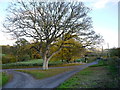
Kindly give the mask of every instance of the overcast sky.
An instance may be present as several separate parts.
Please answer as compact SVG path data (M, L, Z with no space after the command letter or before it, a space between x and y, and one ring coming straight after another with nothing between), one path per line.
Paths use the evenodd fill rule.
M111 48L114 47L118 47L118 0L75 0L78 1L82 1L84 2L86 6L90 7L92 10L89 14L92 18L94 31L96 31L96 33L100 33L103 37L105 41L104 45L102 46L105 48L107 48L107 43L109 43L109 47ZM12 39L9 34L8 34L1 32L2 29L4 29L2 25L5 19L6 15L6 8L8 7L9 3L12 0L0 0L0 41L0 45L13 45L15 41L16 40L12 40Z

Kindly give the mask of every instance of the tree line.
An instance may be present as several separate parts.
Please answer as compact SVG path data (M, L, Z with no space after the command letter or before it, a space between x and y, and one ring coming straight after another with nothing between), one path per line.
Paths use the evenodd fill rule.
M5 45L7 46L2 46L2 50L3 56L2 62L3 64L8 63L18 62L23 61L34 59L38 59L42 58L41 55L32 47L37 47L38 44L40 44L35 42L29 43L26 39L22 38L18 40L18 42L17 40L13 46ZM63 62L63 60L69 63L71 61L73 61L80 58L80 57L84 56L85 52L86 54L86 49L82 47L82 46L77 40L76 42L73 38L68 41L64 43L69 43L69 45L66 45L68 46L63 48L59 51L60 52L56 54L50 59L55 61L58 60L62 60ZM56 46L52 46L54 47L51 47L50 51L51 53L55 51L58 47ZM58 44L62 43L61 42L60 40Z

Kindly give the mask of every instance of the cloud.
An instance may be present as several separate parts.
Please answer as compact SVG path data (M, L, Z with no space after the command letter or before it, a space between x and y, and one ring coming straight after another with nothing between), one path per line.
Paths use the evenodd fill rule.
M118 3L120 1L118 0L68 0L71 1L80 1L88 3L90 3L92 7L96 9L100 9L106 7L106 6L108 3L112 3L113 5Z
M97 8L104 8L106 4L107 4L109 0L99 0L98 2L94 3L94 7Z
M116 4L120 1L118 0L62 0L65 1L72 1L70 2L75 1L81 1L86 3L90 3L88 4L95 9L100 9L106 7L106 6L108 3L112 3L112 5ZM56 0L59 1L61 0Z
M114 4L118 3L119 0L97 0L97 1L93 3L93 7L98 9L106 7L107 4L110 3Z
M103 43L104 48L107 48L107 43L109 43L109 47L111 48L116 47L118 47L118 31L116 30L117 31L113 31L113 29L105 27L102 27L94 26L94 29L96 33L98 33L103 36L104 41L105 39L104 45ZM110 37L114 37L115 38L110 38ZM109 31L109 35L108 33Z

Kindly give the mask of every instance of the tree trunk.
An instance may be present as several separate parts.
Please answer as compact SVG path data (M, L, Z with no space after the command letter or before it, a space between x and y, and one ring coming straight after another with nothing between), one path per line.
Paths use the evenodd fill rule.
M69 60L66 60L67 63L69 63Z
M48 64L49 60L45 57L44 56L43 65L43 70L47 70L48 68Z
M61 50L61 48L60 48L55 52L51 54L52 55L47 58L48 57L46 57L48 53L48 50L46 50L43 60L44 60L43 63L43 70L47 70L48 68L48 63L53 56L54 55L57 53L59 53L57 52ZM49 48L48 46L47 48Z
M47 70L48 68L48 60L44 60L43 63L43 70Z

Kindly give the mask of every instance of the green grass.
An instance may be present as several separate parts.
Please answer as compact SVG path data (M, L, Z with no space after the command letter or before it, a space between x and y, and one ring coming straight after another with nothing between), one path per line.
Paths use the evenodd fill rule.
M38 67L42 67L43 61L42 59L36 59L32 60L26 61L14 63L3 64L2 67L3 69L14 68L29 68ZM49 63L50 67L51 65L55 65L62 64L62 62L58 61L50 61Z
M104 62L106 61L99 61L98 64L92 65L89 67L97 67L102 66L106 66L108 65Z
M30 68L34 66L41 66L43 61L42 59L35 59L33 60L25 61L21 62L11 63L3 64L2 67L3 69L16 68Z
M2 85L2 72L0 72L0 88Z
M109 65L107 68L109 72L110 73L108 73L111 79L113 80L112 85L114 85L114 87L119 88L120 88L120 87L119 83L120 79L119 75L120 77L120 71L119 73L120 69L120 68L118 68L114 65Z
M42 59L34 59L36 60L23 61L24 62L11 63L2 65L3 70L4 69L17 68L33 68L42 67L43 61ZM79 63L74 63L66 64L60 61L50 61L49 63L49 67L60 67L69 66L82 65Z
M0 53L1 56L5 56L7 54L4 54Z
M111 84L113 83L112 82L111 80L107 74L107 70L105 66L101 66L103 67L89 67L81 71L70 78L60 85L58 88L100 88L98 87L103 88L110 88L115 86Z
M0 87L4 86L10 79L11 77L11 75L9 75L4 72L0 72Z
M33 60L25 61L21 62L17 62L17 63L22 64L32 64L39 63L43 63L43 60L41 59L35 59Z
M57 88L76 88L80 83L79 82L83 79L85 79L85 77L85 76L89 75L93 72L91 71L87 68L78 73L73 76L66 81ZM84 76L84 77L83 77L80 76ZM82 77L81 78L80 78L78 77Z
M112 75L112 76L116 75L118 71L117 70L115 66L109 66L107 67L109 71Z
M17 71L24 72L30 74L35 78L38 79L42 79L56 75L67 71L73 70L75 68L58 68L56 69L41 70L15 70Z
M25 61L13 63L8 63L3 65L9 65L22 64L32 64L39 63L43 63L43 60L41 59L32 59L34 60Z
M8 63L3 65L9 65L22 64L42 64L43 63L43 59L34 59L32 60L24 61L13 63ZM51 64L62 63L61 61L50 61L49 63Z
M119 80L120 80L119 76L118 71L115 65L111 64L113 65L109 64L109 61L105 61L101 60L98 64L90 66L87 68L74 75L59 86L57 89L62 88L116 88L120 87L118 84L119 84Z

